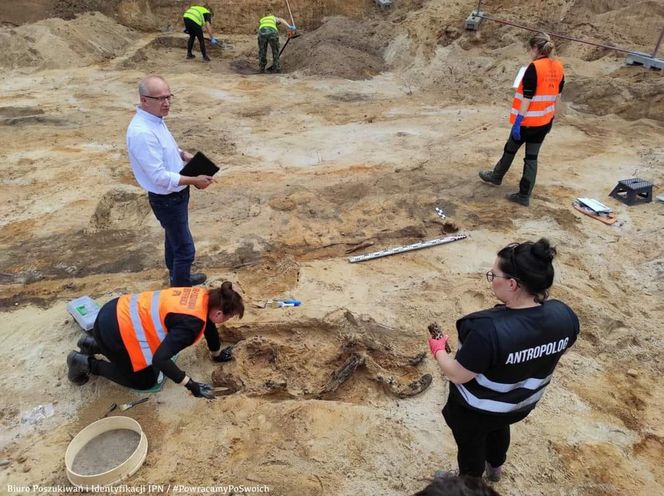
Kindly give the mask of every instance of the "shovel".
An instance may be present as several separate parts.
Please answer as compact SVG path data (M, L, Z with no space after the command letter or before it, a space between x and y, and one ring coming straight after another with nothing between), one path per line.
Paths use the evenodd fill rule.
M292 38L293 39L302 36L300 33L294 32L289 32L288 37L286 41L282 47L279 53L279 57L281 57L281 55ZM269 73L273 71L273 64L266 69Z

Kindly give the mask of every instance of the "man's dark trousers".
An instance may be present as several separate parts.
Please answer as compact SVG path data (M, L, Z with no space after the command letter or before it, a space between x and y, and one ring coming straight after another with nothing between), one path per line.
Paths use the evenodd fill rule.
M149 193L149 199L150 205L156 217L165 231L165 260L170 276L171 287L191 287L191 268L195 255L195 245L188 224L189 186L182 191L164 195Z

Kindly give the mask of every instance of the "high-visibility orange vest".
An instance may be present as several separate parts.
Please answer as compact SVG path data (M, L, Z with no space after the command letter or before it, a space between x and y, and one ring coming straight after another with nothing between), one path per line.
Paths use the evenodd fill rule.
M525 127L540 126L546 125L553 119L555 112L556 101L559 94L559 86L563 76L563 69L562 65L559 61L548 58L541 58L533 61L537 75L537 85L536 90L521 125ZM523 84L521 81L513 100L509 121L512 125L515 121L520 109L523 97Z
M201 319L203 323L196 341L200 340L204 332L208 314L208 303L209 295L207 289L188 287L186 288L171 288L166 290L126 295L119 297L117 305L117 319L122 340L129 355L134 372L142 370L151 365L153 356L157 349L168 333L165 323L166 316L170 313L179 313L193 316Z

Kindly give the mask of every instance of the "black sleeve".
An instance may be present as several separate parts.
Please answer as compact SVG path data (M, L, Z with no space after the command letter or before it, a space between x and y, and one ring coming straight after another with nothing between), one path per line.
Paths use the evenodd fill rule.
M165 338L157 349L153 357L152 365L157 370L163 372L165 376L179 384L184 378L186 374L172 361L172 357L176 355L181 351L194 343L198 335L203 324L202 320L189 315L171 313L166 316L165 322L168 332Z
M204 21L208 23L211 23L211 15L209 13L205 13L204 15L203 13L204 19Z
M481 373L487 370L494 362L494 346L492 337L495 333L495 329L490 319L477 319L469 323L470 329L455 357L459 364L468 370L475 373Z
M577 316L573 310L569 307L570 318L572 322L573 332L574 332L573 336L568 344L567 348L571 347L576 341L580 332L580 324Z
M562 94L563 88L564 88L565 80L564 76L563 74L561 81L559 85L559 94Z
M204 332L204 336L208 345L208 349L212 352L218 351L221 347L221 342L219 336L216 325L212 321L208 319L206 323L206 327Z
M532 62L527 68L524 75L522 80L523 88L523 94L524 98L528 99L532 99L535 94L536 89L537 85L537 75L535 66Z

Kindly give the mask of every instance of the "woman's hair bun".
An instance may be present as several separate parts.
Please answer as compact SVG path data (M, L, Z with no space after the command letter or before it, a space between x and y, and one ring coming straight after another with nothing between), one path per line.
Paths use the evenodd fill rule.
M548 239L542 238L533 244L531 248L531 252L536 258L549 263L553 260L557 253L556 248L551 245Z

